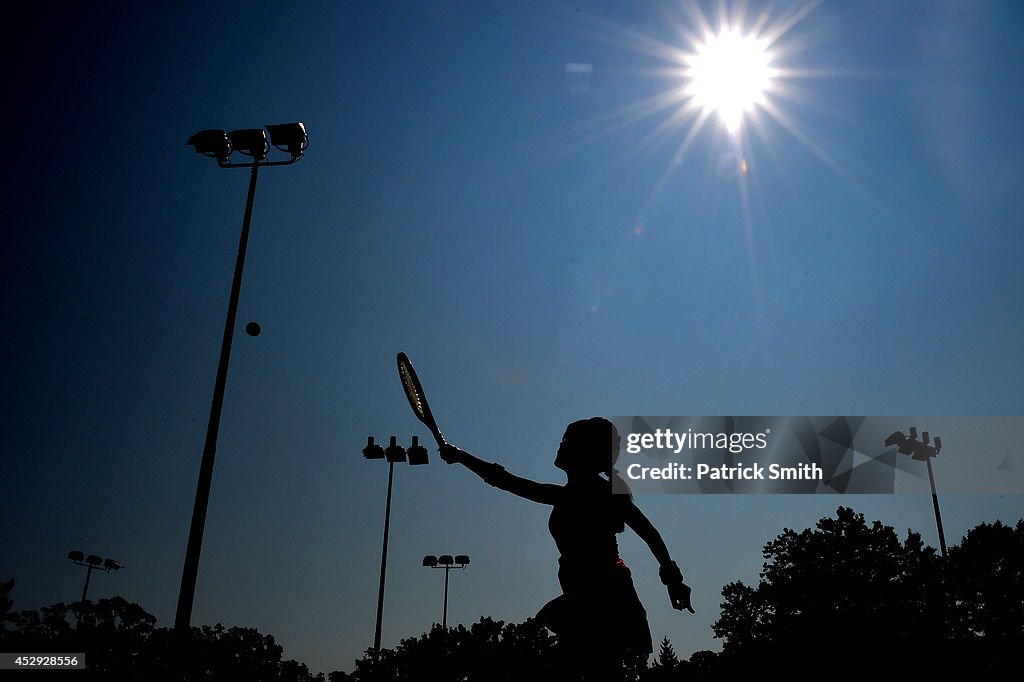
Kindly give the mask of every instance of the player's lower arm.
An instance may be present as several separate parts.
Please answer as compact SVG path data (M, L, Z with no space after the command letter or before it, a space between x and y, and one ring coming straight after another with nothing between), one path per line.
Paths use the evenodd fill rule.
M491 463L485 462L468 452L449 444L443 451L447 461L454 463L459 463L463 465L481 478L486 482L490 483L498 476L505 471L503 467L495 463Z

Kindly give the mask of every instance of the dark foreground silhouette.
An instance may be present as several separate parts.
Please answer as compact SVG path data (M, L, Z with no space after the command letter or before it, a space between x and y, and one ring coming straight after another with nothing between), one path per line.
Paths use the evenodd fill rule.
M449 443L441 447L441 455L445 462L462 464L491 485L551 508L548 527L560 554L558 576L563 594L545 605L536 618L559 637L561 645L572 654L586 678L606 679L610 670L618 670L631 656L645 659L653 650L647 615L637 595L629 570L619 556L616 536L628 526L645 541L659 563L661 577L674 608L692 611L689 587L684 584L681 571L672 558L659 532L626 494L612 494L612 482L621 439L615 426L605 418L596 417L571 423L566 429L553 464L567 475L566 485L540 483L510 474L499 464L487 463Z
M944 561L912 531L902 541L894 529L840 506L834 517L821 519L812 530L786 530L764 546L764 565L756 587L733 581L724 587L721 614L713 627L723 644L721 652L699 651L682 661L665 638L650 667L643 656L624 658L619 666L605 671L606 678L632 682L658 682L667 680L806 679L951 679L1016 679L1020 674L1020 653L1024 648L1024 520L1013 526L996 521L972 528ZM274 682L409 681L415 680L509 682L582 679L586 668L537 618L511 625L484 617L469 627L435 628L423 635L402 640L394 649L382 649L378 661L369 648L352 673L312 674L304 664L285 659L274 637L250 628L215 626L194 627L186 668L189 680L245 680ZM0 652L85 652L88 670L63 673L81 680L181 680L169 672L180 664L169 628L155 628L155 617L121 597L45 607L36 611L12 611L14 579L0 582ZM82 615L76 630L75 613Z

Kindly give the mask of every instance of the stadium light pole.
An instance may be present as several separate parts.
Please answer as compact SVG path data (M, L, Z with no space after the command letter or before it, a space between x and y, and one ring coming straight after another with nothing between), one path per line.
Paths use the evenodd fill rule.
M68 553L67 558L73 561L75 565L87 567L87 571L81 599L83 609L85 608L84 603L86 602L88 589L90 584L91 574L94 569L101 568L105 571L110 572L111 570L116 571L124 568L124 564L114 559L108 558L104 559L96 555L84 555L84 553L78 550L73 550ZM79 625L81 621L81 612L76 612L76 620Z
M424 567L437 568L444 568L445 572L443 614L442 628L445 632L447 628L448 592L449 573L453 568L464 569L470 562L470 557L467 555L442 555L440 556L428 555L423 558L422 564Z
M364 458L374 460L385 459L389 463L383 538L374 641L374 661L379 661L380 648L382 633L382 623L385 589L391 506L393 486L394 466L396 462L407 461L411 465L420 465L427 464L429 459L428 451L418 443L418 436L412 436L412 443L408 451L402 446L397 444L397 436L391 436L389 446L385 449L374 443L374 436L368 436L367 444L362 451Z
M106 571L117 570L124 568L124 564L116 560L110 558L104 559L96 555L89 555L87 558L82 551L74 550L69 552L67 558L73 561L76 565L80 566L87 567L87 572L81 599L82 603L86 601L92 571L97 568L101 568Z
M932 446L929 432L925 431L921 433L921 440L917 439L918 432L916 427L912 426L909 429L909 436L899 431L894 432L887 437L883 443L887 446L896 446L899 453L910 456L913 460L925 461L931 489L933 505L942 557L947 558L947 549L942 524L936 488L931 461L938 454L942 447L941 438L936 436Z
M215 457L229 361L258 174L260 167L290 165L301 159L308 145L308 137L303 123L297 122L229 132L222 130L205 130L192 135L187 142L197 153L216 159L220 168L250 168L251 172L240 238L228 307L207 431L200 468L175 620L175 632L180 635L189 632ZM268 158L272 146L291 155L288 160L272 161ZM236 151L252 160L233 163L231 155Z

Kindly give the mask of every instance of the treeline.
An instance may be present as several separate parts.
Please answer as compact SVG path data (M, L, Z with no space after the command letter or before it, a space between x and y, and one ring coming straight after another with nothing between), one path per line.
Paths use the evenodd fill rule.
M977 676L1019 668L1019 650L1024 641L1024 519L1013 526L983 523L973 529L943 558L910 530L901 542L895 530L876 521L870 524L849 508L839 507L835 518L820 519L815 528L798 532L787 528L763 548L764 563L757 586L734 582L724 586L720 617L713 627L715 636L724 641L715 672L730 676L770 665L786 670L813 668L823 672L866 675L970 673Z
M1024 519L1012 527L998 522L976 526L943 559L910 530L902 540L894 529L841 506L834 515L801 532L787 529L763 548L764 561L757 585L731 582L722 589L721 615L712 628L723 644L721 652L701 651L681 661L666 638L652 661L631 660L602 679L630 682L735 679L739 675L776 673L800 679L827 676L963 673L990 675L1015 671L1024 642ZM350 673L312 674L303 663L282 659L283 650L272 637L251 628L195 627L186 648L141 607L118 598L45 607L37 611L12 611L12 579L0 587L0 651L49 652L84 651L93 680L243 680L275 682L472 681L573 680L579 663L563 654L555 637L532 619L513 625L485 617L468 627L440 628L403 641L375 657L369 649Z
M67 604L60 603L34 611L13 612L11 595L14 579L0 585L0 651L34 653L85 652L87 680L251 680L255 682L304 682L344 680L344 676L312 675L304 663L282 659L283 649L271 635L264 635L254 628L214 626L193 627L188 642L177 641L171 628L155 628L156 618L141 607L120 597ZM81 680L81 671L64 673Z

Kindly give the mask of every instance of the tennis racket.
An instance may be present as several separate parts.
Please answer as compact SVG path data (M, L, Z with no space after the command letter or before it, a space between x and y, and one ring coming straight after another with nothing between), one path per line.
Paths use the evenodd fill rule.
M446 442L441 433L432 414L421 384L410 360L404 352L399 352L397 356L397 362L400 379L407 398L417 418L431 431L439 447L444 447Z

